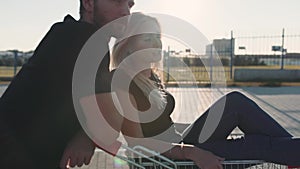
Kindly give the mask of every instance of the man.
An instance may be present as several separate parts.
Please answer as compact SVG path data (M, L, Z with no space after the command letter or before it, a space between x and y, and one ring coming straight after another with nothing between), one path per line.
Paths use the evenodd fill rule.
M10 169L20 168L31 169L45 169L66 168L67 164L72 167L89 163L95 148L94 144L83 131L80 125L75 112L72 100L72 75L75 63L81 49L90 36L99 28L108 23L120 17L130 14L130 9L134 4L134 0L80 0L80 21L75 21L70 15L66 16L64 22L54 24L51 29L40 43L31 59L23 67L10 84L0 100L0 151L1 149L0 162L1 168Z

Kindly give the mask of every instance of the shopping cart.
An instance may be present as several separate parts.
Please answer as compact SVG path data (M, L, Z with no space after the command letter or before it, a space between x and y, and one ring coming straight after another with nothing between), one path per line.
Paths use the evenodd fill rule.
M138 168L145 169L199 169L194 163L193 161L185 160L173 160L168 158L164 156L159 153L142 146L138 145L134 147L129 147L125 145L122 145L122 149L127 153L123 153L123 155L118 155L117 157L127 162L130 169L140 169ZM297 168L295 167L289 167L285 165L270 163L260 160L236 160L226 161L226 159L223 163L223 169L242 169L246 168L253 169L280 169ZM237 127L228 137L228 139L235 139L245 136ZM181 133L191 124L183 123L176 123L176 130Z
M132 148L125 145L121 146L126 151L127 157L122 155L123 156L116 156L119 158L127 162L128 165L130 169L199 169L194 163L193 161L183 160L172 160L154 151L142 146L136 146ZM272 163L268 163L261 160L235 160L233 161L224 161L223 164L223 168L226 169L242 169L246 168L253 169L287 169L288 167L284 165L281 165Z

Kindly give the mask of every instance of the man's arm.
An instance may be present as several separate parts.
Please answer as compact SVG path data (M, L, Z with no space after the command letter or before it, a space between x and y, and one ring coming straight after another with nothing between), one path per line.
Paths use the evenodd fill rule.
M85 117L85 123L86 129L89 133L92 139L82 130L77 133L69 143L64 152L60 165L61 169L65 169L68 167L82 166L84 164L88 165L94 153L95 147L97 147L103 150L112 155L116 155L121 145L121 143L117 141L121 127L123 119L119 114L114 102L114 94L109 92L104 93L83 97L80 101L81 106Z

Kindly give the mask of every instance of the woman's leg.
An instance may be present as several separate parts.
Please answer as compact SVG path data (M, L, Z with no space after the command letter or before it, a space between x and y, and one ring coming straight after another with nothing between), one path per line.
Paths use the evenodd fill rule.
M222 98L217 101L200 117L194 122L192 127L183 134L183 142L193 144L198 144L199 136L204 124L210 110L214 110L224 106L223 114L219 123L216 129L206 142L210 142L220 140L225 140L235 127L239 127L243 131L245 135L263 135L275 137L293 137L288 132L271 117L264 111L254 102L250 99L244 95L238 92L232 92L222 97Z
M262 160L282 164L293 165L300 166L300 159L298 154L300 153L300 139L293 139L291 135L271 117L265 112L254 102L244 95L238 92L232 92L223 97L215 103L202 116L197 119L190 130L186 133L184 133L184 142L196 145L196 146L214 153L229 160L246 160L244 159ZM218 108L223 105L225 98L226 100L222 117L216 129L210 138L204 143L198 143L199 136L204 124L210 109ZM243 138L227 140L228 136L235 127L239 127L245 134Z
M300 166L300 159L299 155L300 151L300 138L282 137L274 137L263 135L248 135L243 138L228 140L223 140L211 142L208 142L200 144L196 144L197 147L210 151L219 156L223 157L227 160L261 160L274 163L293 166Z

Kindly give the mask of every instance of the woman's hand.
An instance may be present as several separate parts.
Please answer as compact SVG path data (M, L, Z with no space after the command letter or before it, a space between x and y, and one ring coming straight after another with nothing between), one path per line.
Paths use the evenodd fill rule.
M191 147L193 148L186 148L189 150L184 152L185 153L185 157L194 161L195 164L202 169L222 169L222 162L226 159L217 156L210 152L196 147Z

